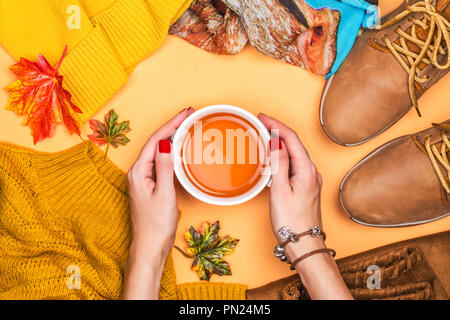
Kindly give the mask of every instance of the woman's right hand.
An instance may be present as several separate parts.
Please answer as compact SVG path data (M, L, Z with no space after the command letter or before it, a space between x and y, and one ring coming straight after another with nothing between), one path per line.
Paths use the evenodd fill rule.
M273 118L261 113L258 117L269 130L277 133L278 138L272 138L269 152L272 165L272 182L270 194L270 212L273 231L278 240L281 241L278 231L281 227L286 226L290 228L294 233L300 233L309 230L314 226L322 227L320 203L320 196L322 184L322 178L303 145L294 131L282 123Z
M272 184L270 194L270 213L273 231L279 242L283 242L278 233L279 229L284 226L289 227L293 233L299 233L309 230L315 226L323 230L320 205L320 196L322 184L322 178L295 132L282 123L266 115L260 114L259 118L272 133L277 129L278 138L272 138L270 145L270 157L272 169ZM327 253L320 253L308 257L296 264L295 268L301 277L302 282L312 299L353 299L345 283L333 258ZM320 237L305 236L295 243L289 242L285 249L285 254L291 262L304 255L313 251L326 248L324 240Z

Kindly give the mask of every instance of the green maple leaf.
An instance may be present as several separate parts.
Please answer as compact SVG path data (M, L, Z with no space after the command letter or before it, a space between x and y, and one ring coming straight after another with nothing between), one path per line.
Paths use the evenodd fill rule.
M209 281L212 274L217 274L221 276L226 275L232 275L228 262L224 261L223 257L234 252L236 246L239 241L228 236L220 238L218 234L220 228L218 220L213 224L204 221L200 231L196 231L191 225L190 230L185 233L185 238L188 245L187 251L189 257L193 258L192 269L198 272L201 280Z
M104 117L105 122L103 123L97 120L93 119L89 120L90 127L93 131L92 135L88 135L88 138L99 146L107 144L107 151L109 146L110 145L116 149L119 145L125 145L130 141L126 134L132 130L129 126L129 121L124 121L120 123L117 122L119 116L113 111L115 110L110 110Z

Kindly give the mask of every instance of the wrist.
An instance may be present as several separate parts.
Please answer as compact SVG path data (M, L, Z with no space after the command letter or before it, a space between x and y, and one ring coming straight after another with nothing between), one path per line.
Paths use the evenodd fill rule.
M126 278L124 290L124 299L157 299L159 290L160 280L164 266L166 255L160 250L147 249L132 243L130 247L129 255L126 268Z
M141 230L133 229L131 246L133 250L139 251L141 254L161 252L168 252L173 245L175 238L175 233L166 234L160 231L152 230Z
M288 243L285 249L286 257L292 262L298 258L306 254L315 250L327 248L326 247L325 243L322 237L317 237L308 236L300 238L298 242L292 242Z
M304 259L295 264L295 268L300 275L300 276L304 276L308 274L316 272L317 269L331 268L335 267L335 262L333 256L328 252L322 252L308 256ZM290 243L286 248L286 255L289 261L293 262L297 259L314 251L327 248L324 240L320 237L316 238L310 237L296 243Z
M131 243L128 260L130 264L136 265L152 267L163 266L172 246L169 240L161 240L155 239L152 241L141 239L136 239L134 238Z

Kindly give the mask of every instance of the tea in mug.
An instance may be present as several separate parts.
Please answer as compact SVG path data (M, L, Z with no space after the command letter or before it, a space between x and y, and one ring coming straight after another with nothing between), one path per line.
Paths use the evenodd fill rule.
M206 194L217 197L235 197L243 194L253 189L260 179L267 155L265 145L257 129L246 119L231 113L215 113L196 121L187 134L181 149L182 165L186 175L192 184L201 191Z

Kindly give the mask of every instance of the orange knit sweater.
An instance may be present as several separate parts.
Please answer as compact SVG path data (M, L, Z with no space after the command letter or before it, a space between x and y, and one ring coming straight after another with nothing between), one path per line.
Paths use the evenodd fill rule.
M131 239L126 175L111 162L104 158L103 152L90 142L86 142L56 154L41 153L9 144L0 144L0 299L119 299L122 293L124 269ZM241 285L214 283L196 283L176 285L175 273L172 260L170 255L162 273L160 299L244 299L246 286Z

